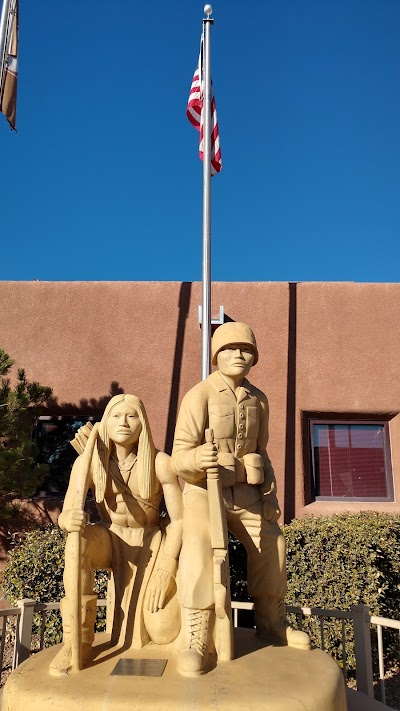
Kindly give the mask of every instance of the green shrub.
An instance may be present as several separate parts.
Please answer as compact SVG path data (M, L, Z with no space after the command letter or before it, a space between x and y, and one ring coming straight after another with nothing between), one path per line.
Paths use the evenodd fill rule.
M371 512L355 514L345 514L317 518L311 517L295 520L283 528L287 546L288 590L286 600L287 605L349 610L352 605L363 604L368 606L372 614L396 619L400 619L400 516ZM246 555L244 547L230 535L231 596L233 600L246 601L250 600L247 589ZM325 647L342 666L342 627L340 622L324 618L324 639ZM398 664L398 634L394 631L385 630L383 637L387 664ZM345 623L347 663L350 676L355 668L355 658L352 623ZM315 646L321 647L321 636L319 620L305 617L302 628L309 633ZM377 668L377 643L374 627L372 637L374 663ZM290 615L289 621L298 624Z
M247 556L245 548L230 532L229 534L229 552L230 574L230 588L231 600L242 602L252 601L247 589Z
M363 604L369 607L371 614L398 619L400 606L400 516L371 512L355 514L344 514L317 518L309 517L293 521L283 529L287 546L288 591L286 601L288 605L304 606L348 610L352 605ZM341 622L329 622L325 620L324 625L326 647L342 665L341 638ZM350 671L355 668L355 662L352 626L346 623L347 654L347 664ZM385 631L385 649L388 660L394 662L398 653L396 647L398 636ZM321 641L318 621L305 622L304 629L310 633L313 643L320 647ZM376 656L376 640L373 639L374 656Z
M64 595L63 575L64 563L65 535L57 526L50 526L45 528L36 528L24 534L15 536L6 567L3 572L2 584L4 597L13 605L20 599L29 598L42 603L59 601ZM60 612L46 612L44 641L46 646L62 641L62 629ZM95 577L95 589L101 599L106 598L108 575L106 571L97 571ZM101 631L105 629L105 608L100 608L97 615L96 630ZM34 615L33 635L40 634L41 622L41 613Z
M296 520L283 529L287 545L288 591L286 601L288 605L305 606L347 610L353 605L364 604L368 606L372 614L398 619L400 606L400 516L367 512ZM4 596L12 603L25 597L42 602L58 601L64 595L63 578L65 536L56 526L43 529L35 529L16 539L3 575ZM231 536L230 541L231 584L232 600L249 600L246 585L246 557L243 547ZM341 664L341 622L324 622L326 648ZM61 626L59 615L46 614L45 644L50 644L61 639ZM397 657L398 635L385 632L385 649L389 663ZM354 649L351 624L346 624L347 652L347 665L351 672L355 665ZM305 620L304 627L310 634L315 645L321 646L319 622ZM97 571L96 576L96 590L101 598L106 598L107 571ZM105 609L101 608L98 615L97 630L105 629ZM38 629L39 621L35 620Z
M3 527L8 520L15 517L17 506L13 499L30 497L47 475L48 469L47 465L37 463L38 449L32 438L32 430L40 412L40 407L50 396L52 392L51 388L27 380L24 369L19 368L14 375L12 388L10 376L14 362L4 350L0 348L0 520Z

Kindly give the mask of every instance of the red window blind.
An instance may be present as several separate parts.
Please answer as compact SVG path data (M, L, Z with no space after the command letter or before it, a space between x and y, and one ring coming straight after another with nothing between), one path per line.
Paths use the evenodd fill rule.
M385 424L359 423L355 424L345 423L318 423L312 425L313 456L316 496L338 498L387 498L388 494L385 449Z

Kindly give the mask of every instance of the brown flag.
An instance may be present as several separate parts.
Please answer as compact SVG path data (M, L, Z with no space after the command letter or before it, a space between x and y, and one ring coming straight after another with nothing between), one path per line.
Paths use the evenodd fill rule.
M10 9L7 27L7 36L4 61L2 72L0 111L5 115L12 129L16 131L16 108L17 86L17 62L18 40L18 0L14 0L10 5Z

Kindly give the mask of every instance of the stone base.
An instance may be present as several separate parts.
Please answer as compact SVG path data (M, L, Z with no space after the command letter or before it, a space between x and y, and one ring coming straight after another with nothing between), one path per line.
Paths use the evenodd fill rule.
M215 711L336 711L346 711L346 695L341 671L332 658L320 650L303 651L285 647L263 646L252 630L238 629L235 633L236 658L230 662L220 664L206 675L195 678L186 678L177 673L175 652L159 646L150 645L139 651L127 650L123 652L108 647L105 635L96 635L96 657L92 666L78 673L57 678L48 673L49 663L60 647L53 647L31 657L13 672L4 688L2 711L126 711L169 711L211 709ZM120 659L169 659L162 677L121 676L111 674Z

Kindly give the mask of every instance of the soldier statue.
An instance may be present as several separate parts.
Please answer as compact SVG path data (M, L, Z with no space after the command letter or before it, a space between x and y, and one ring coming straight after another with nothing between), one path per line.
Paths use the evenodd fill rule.
M212 362L218 369L190 390L183 399L176 426L172 457L174 472L185 481L184 491L183 540L179 566L178 583L183 619L183 637L177 666L181 673L194 676L205 672L213 651L211 635L214 624L215 593L206 473L212 467L218 467L228 528L246 548L248 560L248 589L254 600L257 634L273 644L287 645L302 649L310 649L309 635L286 626L284 600L286 588L285 540L277 523L280 513L276 492L276 479L267 451L269 410L267 397L245 378L259 357L255 336L245 323L229 322L216 329L212 341ZM205 434L207 429L213 430L213 442L207 442Z

